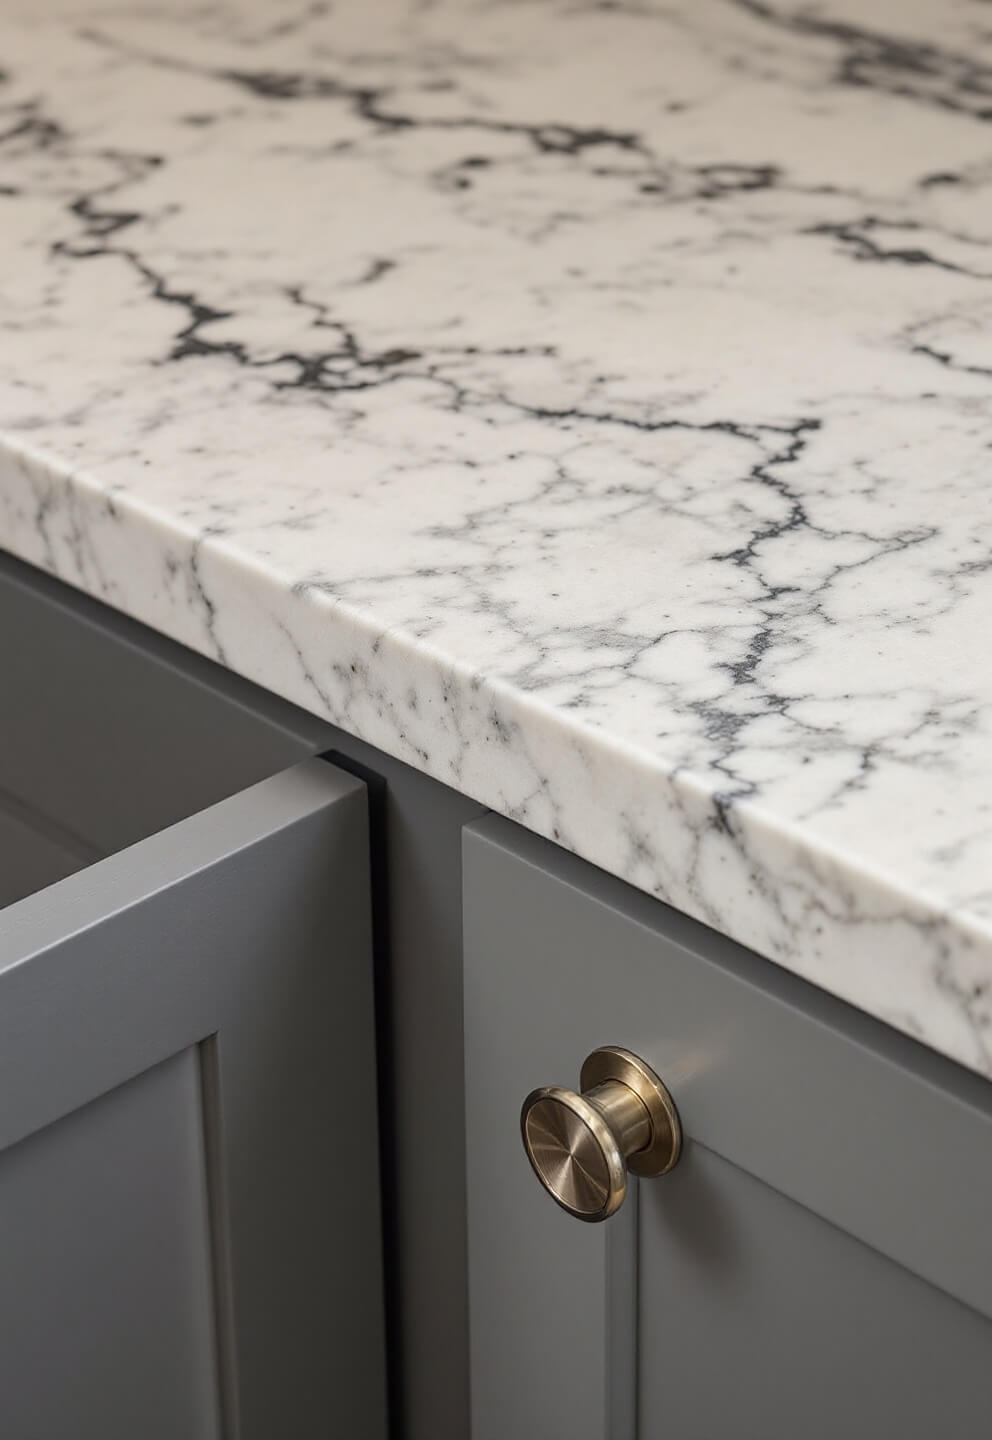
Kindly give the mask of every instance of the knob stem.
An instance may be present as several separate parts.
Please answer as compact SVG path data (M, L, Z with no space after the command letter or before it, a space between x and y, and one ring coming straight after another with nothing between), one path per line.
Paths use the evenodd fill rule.
M647 1147L652 1137L651 1118L647 1108L634 1091L620 1081L607 1081L586 1092L583 1097L598 1109L609 1126L625 1158Z

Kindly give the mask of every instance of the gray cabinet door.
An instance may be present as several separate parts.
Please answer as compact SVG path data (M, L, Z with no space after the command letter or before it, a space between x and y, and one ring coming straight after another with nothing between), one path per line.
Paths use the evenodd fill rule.
M368 847L364 786L319 759L286 770L0 912L0 1434L22 1440L269 1440L276 1436L385 1436Z
M522 1435L552 1440L822 1440L835 1436L965 1437L985 1432L992 1399L992 1231L986 1220L992 1185L992 1106L987 1085L706 930L494 816L465 831L465 1030L473 1440ZM538 1085L576 1087L583 1057L601 1044L625 1045L653 1065L674 1092L687 1137L682 1160L668 1177L633 1182L621 1209L604 1224L583 1224L557 1207L540 1187L522 1151L519 1128L520 1103Z

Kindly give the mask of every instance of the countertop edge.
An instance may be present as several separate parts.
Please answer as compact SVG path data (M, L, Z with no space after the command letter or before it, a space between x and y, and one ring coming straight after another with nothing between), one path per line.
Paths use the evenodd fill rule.
M392 630L308 587L285 583L231 545L100 486L37 449L0 435L0 542L11 553L489 807L980 1074L992 1076L992 1060L974 1010L985 1003L981 970L992 962L992 933L981 921L902 888L897 881L746 804L728 805L698 777L678 772L498 680L481 677L408 634Z

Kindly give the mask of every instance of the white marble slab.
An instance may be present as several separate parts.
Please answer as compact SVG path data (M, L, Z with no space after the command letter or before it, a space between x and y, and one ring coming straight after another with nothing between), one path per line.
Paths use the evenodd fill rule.
M180 0L4 0L0 39L0 544L514 818L985 1074L992 1066L992 14L988 5L722 0L587 4L564 0L214 4Z

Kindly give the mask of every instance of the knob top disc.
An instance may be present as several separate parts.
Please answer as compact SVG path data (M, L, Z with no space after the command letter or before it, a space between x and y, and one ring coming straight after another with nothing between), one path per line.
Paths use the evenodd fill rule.
M578 1218L591 1221L604 1219L617 1209L625 1194L626 1178L623 1158L612 1132L599 1112L581 1096L552 1086L533 1093L525 1103L522 1121L526 1151L538 1178L560 1206Z

